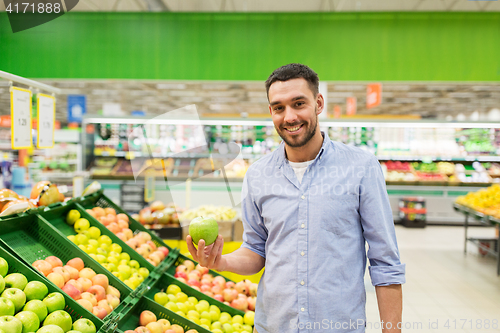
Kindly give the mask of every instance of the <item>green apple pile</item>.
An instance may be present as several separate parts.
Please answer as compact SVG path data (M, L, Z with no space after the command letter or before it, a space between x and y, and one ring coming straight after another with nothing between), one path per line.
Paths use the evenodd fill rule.
M96 328L93 322L88 319L82 318L73 322L71 317L64 309L66 305L64 296L60 293L56 292L48 294L48 288L44 283L37 281L28 281L24 274L16 273L7 274L9 269L7 261L0 257L0 332L11 333L23 333L27 332L48 333L96 333Z
M67 238L74 243L86 253L123 282L132 289L136 289L150 273L148 269L140 266L139 262L131 259L129 254L122 251L122 247L118 244L112 242L111 238L106 235L101 235L100 229L90 225L89 221L84 218L78 218L73 224L76 235L71 235Z
M172 324L166 319L157 319L156 315L152 311L146 310L141 312L139 319L139 326L134 330L128 330L123 333L188 333L198 333L198 331L194 329L189 330L185 332L184 328L181 326L176 324Z
M249 333L253 332L254 316L254 311L247 311L243 317L239 315L232 316L226 312L222 312L216 305L211 305L205 300L199 300L194 297L190 297L182 291L180 287L176 284L172 284L167 287L166 292L159 292L155 294L154 299L155 301L181 316L194 322L202 327L215 333L245 332Z

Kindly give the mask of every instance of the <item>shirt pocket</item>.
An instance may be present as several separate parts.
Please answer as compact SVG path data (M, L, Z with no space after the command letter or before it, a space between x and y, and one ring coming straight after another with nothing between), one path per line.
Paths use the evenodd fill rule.
M358 212L359 200L357 195L351 194L346 194L342 195L330 195L323 206L324 210L322 211L321 224L321 228L337 235L341 235L353 227L358 222Z

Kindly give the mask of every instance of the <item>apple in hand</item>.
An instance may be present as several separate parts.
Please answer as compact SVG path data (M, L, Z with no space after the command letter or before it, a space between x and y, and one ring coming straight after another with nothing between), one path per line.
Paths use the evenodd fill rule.
M23 325L21 321L13 316L3 316L1 317L0 318L0 330L2 330L6 333L22 333Z
M49 313L51 313L55 311L62 310L65 308L65 301L64 297L61 293L57 292L53 292L55 293L51 293L46 297L44 298L43 302L46 306Z
M28 302L27 302L23 309L23 311L30 311L34 313L38 316L39 321L41 324L48 314L48 311L46 305L40 300L33 300Z
M27 301L36 300L43 300L44 297L48 294L48 290L47 286L43 283L38 281L32 281L28 283L24 289L24 292L26 296Z
M79 319L73 323L73 329L82 333L96 333L96 328L93 322L88 319L82 318L80 319Z
M45 325L39 329L36 333L65 333L65 331L60 327L56 325Z
M58 326L62 328L64 332L66 332L70 330L72 326L72 319L70 315L65 311L61 310L56 310L48 315L44 321L43 326L50 325L54 325Z
M2 297L10 300L14 303L16 313L23 308L23 307L26 302L26 296L22 290L15 288L11 288L4 290L4 291L1 296Z
M198 245L199 240L204 239L205 241L205 246L208 246L215 242L218 236L219 230L217 222L214 218L208 217L195 217L189 225L189 235L191 235L194 244Z
M19 273L13 273L8 275L4 278L5 284L5 288L16 288L22 290L25 288L28 282L26 277L23 275Z
M15 313L15 307L13 302L9 299L2 297L0 297L0 316L3 316L8 315L13 316Z
M33 312L29 311L21 311L15 315L15 318L19 319L22 323L23 327L23 331L21 332L35 332L39 329L40 323L38 316Z
M0 276L5 277L7 277L6 276L8 272L8 263L5 259L0 257Z

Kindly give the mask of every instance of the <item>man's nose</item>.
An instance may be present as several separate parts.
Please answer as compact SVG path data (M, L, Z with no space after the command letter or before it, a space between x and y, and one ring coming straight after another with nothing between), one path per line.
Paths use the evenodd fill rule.
M293 124L297 122L297 116L294 109L288 106L286 106L285 111L284 123Z

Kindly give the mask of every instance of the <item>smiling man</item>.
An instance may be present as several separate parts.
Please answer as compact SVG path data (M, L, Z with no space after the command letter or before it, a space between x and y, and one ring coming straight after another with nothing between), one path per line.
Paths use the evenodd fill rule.
M275 127L283 142L277 150L251 165L245 176L242 197L242 214L244 233L242 247L233 253L222 256L223 241L221 236L208 248L201 239L196 250L191 238L187 237L188 248L195 259L203 266L220 271L228 271L244 275L254 274L266 268L259 284L256 307L255 328L259 333L272 332L365 332L365 308L366 299L364 281L367 257L370 263L369 272L376 291L383 333L398 332L402 313L402 295L401 286L405 281L405 266L400 262L391 210L380 165L376 157L359 149L329 140L326 132L320 132L318 116L324 109L324 97L318 92L319 78L314 71L302 64L290 64L276 69L266 82L270 113Z

